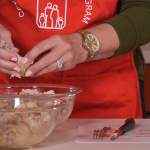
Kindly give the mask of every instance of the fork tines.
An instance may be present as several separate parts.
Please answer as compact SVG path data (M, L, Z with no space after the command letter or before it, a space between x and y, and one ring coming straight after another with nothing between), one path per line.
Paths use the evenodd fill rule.
M93 139L97 139L98 136L100 132L100 130L94 130L93 135Z
M111 129L110 127L105 127L101 130L94 130L93 135L93 140L95 139L99 139L97 140L102 139L103 139L103 138L107 131Z

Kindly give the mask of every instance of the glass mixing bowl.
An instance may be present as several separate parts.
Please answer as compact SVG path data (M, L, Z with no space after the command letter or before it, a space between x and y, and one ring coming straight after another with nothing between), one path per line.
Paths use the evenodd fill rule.
M57 99L61 100L65 100L67 104L61 108L60 112L58 116L57 123L56 127L63 123L66 119L67 120L72 112L75 100L78 93L82 92L82 89L79 87L67 85L55 84L39 84L33 83L31 84L25 84L7 85L1 85L0 88L0 95L3 94L14 94L21 95L19 94L27 95L31 95L43 97L49 97L49 100L57 100ZM33 90L33 92L29 91L28 90L28 89Z
M8 94L4 94L0 94L0 148L6 149L6 148L10 149L11 148L29 148L41 142L48 137L55 128L57 124L57 119L61 109L63 107L66 105L66 101L58 99L51 100L47 97L43 98L39 96L35 96L13 95L14 91L18 91L20 89L16 88L7 88L3 88L1 86L1 93L2 93L2 89Z

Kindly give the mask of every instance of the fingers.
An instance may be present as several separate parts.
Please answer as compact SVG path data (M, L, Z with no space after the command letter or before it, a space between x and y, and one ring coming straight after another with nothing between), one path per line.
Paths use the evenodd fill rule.
M56 44L56 43L53 39L53 37L51 41L51 38L48 39L47 39L43 41L38 44L24 56L24 60L23 58L22 63L25 63L23 64L30 62L31 62L36 59L39 55L53 48Z
M25 75L28 76L34 76L34 74L35 74L44 68L45 68L50 65L54 63L56 60L56 58L60 58L62 54L56 50L51 51L49 54L46 55L34 64L27 70ZM51 71L56 70L56 63L54 67L53 65L50 71L49 69L49 72L53 72Z
M18 53L19 53L19 49L14 47L13 50L13 52Z
M0 70L2 72L10 75L13 75L18 77L20 77L19 72L20 72L20 68L19 65L17 63L13 63L17 61L18 58L15 53L18 53L19 51L17 48L16 49L11 39L11 33L3 26L0 23L0 40L6 41L4 43L1 41L2 42L1 44L2 44L0 49ZM4 49L2 47L5 47L6 49ZM10 51L8 50L12 50L13 52ZM12 53L15 52L15 53Z
M0 68L2 68L9 71L15 71L20 72L20 68L19 65L13 62L4 60L0 58Z
M71 61L67 61L71 59L67 53L66 55L64 55L60 58L55 61L51 64L47 65L47 67L41 69L40 71L36 72L36 73L34 76L32 73L32 77L35 77L46 74L50 72L64 71L72 69L74 66L73 62ZM58 67L56 61L59 60L61 64L60 67L62 64L62 67L60 68Z
M13 52L7 51L1 48L0 49L0 58L5 60L16 61L17 61L17 57Z
M0 39L4 40L10 47L11 49L17 53L18 53L19 50L15 47L13 43L11 38L11 34L5 27L0 24Z
M51 64L46 67L42 69L33 76L35 77L46 74L50 72L64 71L72 69L74 66L72 62L73 61L66 61L69 60L69 59L70 58L65 55L64 55L59 59L58 60L60 61L61 65L59 66L63 65L62 66L61 68L58 67L56 62L57 60Z
M20 74L15 71L11 71L7 70L4 68L0 68L0 72L2 72L10 75L14 77L15 76L19 78L21 78L21 76L19 75Z
M15 72L14 71L10 71L3 68L0 68L0 72L1 72L11 75Z
M57 67L55 61L54 63L49 66L48 66L45 68L41 70L34 75L34 77L36 77L46 74L50 72L53 72L57 70ZM59 71L60 71L60 70L59 69Z

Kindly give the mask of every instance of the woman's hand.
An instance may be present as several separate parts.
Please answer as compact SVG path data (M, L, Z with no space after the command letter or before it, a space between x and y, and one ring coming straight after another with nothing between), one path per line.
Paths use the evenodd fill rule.
M19 72L20 72L20 66L19 68L18 64L14 63L17 61L17 57L13 52L5 50L1 47L0 48L0 71L7 74L11 75L14 74L14 71L16 75L16 76L20 77L21 76L15 72ZM7 43L14 52L18 53L20 51L17 48L16 49L11 39L11 34L4 26L0 25L0 43L3 40Z
M32 50L28 52L22 61L22 63L28 63L33 61L40 55L48 51L50 52L47 54L34 64L27 70L25 75L27 76L34 77L42 75L50 72L61 71L65 71L73 68L78 64L82 63L86 60L88 56L88 52L82 46L82 39L81 35L77 33L74 33L70 35L55 35L41 42L35 46ZM92 60L99 60L109 58L114 55L115 51L116 52L120 45L120 43L118 35L116 31L111 25L107 24L101 24L97 26L86 30L94 34L98 39L100 43L100 47L98 55ZM60 69L57 68L56 63L57 60L61 60L63 67Z
M27 76L34 77L38 76L51 72L61 71L65 71L73 68L78 64L83 62L87 59L88 53L82 46L82 40L81 35L77 33L74 33L70 35L55 35L43 41L36 45L33 49L28 52L22 61L22 63L26 63L31 62L36 59L39 55L48 51L49 52L45 55L38 61L34 64L27 70L25 75ZM56 61L59 60L62 62L62 68L60 69L57 68Z

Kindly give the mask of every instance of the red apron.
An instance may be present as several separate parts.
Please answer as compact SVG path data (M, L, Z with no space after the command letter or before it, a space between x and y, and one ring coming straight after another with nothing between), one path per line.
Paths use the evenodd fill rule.
M126 118L130 117L137 118L142 118L142 111L140 98L138 77L133 58L133 51L112 59L107 59L80 64L71 70L63 72L50 73L36 78L24 78L20 79L16 78L10 79L9 75L0 72L0 84L27 83L49 83L73 85L81 87L84 91L76 96L77 97L73 111L70 117L75 118ZM93 27L99 24L103 21L109 19L115 15L117 0L47 0L0 0L0 24L4 25L12 34L13 43L20 49L20 55L24 56L31 48L41 41L55 34L70 34L75 31L82 30Z

